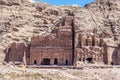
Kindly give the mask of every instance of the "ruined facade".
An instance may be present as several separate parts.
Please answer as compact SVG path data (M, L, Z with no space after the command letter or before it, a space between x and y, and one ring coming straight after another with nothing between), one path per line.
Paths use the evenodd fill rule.
M7 62L12 61L16 63L17 64L18 62L18 64L25 61L23 61L24 59L23 60L24 56L25 51L26 53L26 48L24 43L12 43L7 49L6 47L5 53L6 51L5 61Z
M103 54L104 56L103 52L102 39L95 36L96 35L90 36L82 34L78 34L80 33L76 34L76 44L77 42L75 50L76 51L75 54L76 52L76 56L75 60L78 61L86 62L90 63L88 62L92 63L97 62L98 63L99 62L103 63L104 62L103 59Z
M22 62L27 65L74 65L77 61L90 63L94 63L111 64L120 64L119 62L119 48L117 48L114 52L115 47L111 48L113 47L108 46L104 43L102 38L99 37L94 34L93 35L87 34L83 34L76 30L74 26L73 25L73 18L71 17L66 17L64 20L63 24L59 28L54 30L53 33L43 37L44 36L33 36L30 41L29 44L19 43L12 43L10 47L5 49L6 54L5 61L8 62L12 61L13 62ZM118 56L116 56L117 54Z
M72 34L71 29L62 29L58 31L57 34L53 35L52 34L45 37L39 37L41 36L33 37L32 36L30 47L30 58L29 56L30 61L29 64L31 65L35 64L42 65L56 65L54 64L59 65L71 65L72 63Z
M66 21L62 24L64 25L62 26L57 30L55 34L51 34L44 37L36 36L34 38L34 35L31 39L30 48L29 60L28 64L33 65L33 64L42 65L72 65L73 63L73 41L72 43L73 39L72 26L72 22L71 17L68 17L64 20Z

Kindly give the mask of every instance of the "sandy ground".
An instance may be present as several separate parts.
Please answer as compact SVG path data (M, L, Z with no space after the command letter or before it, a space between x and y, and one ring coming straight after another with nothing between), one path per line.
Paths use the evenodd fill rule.
M120 80L120 69L118 68L111 68L105 69L107 68L103 69L101 68L97 69L93 69L85 68L81 70L82 69L46 69L30 68L19 67L13 66L5 66L1 65L0 68L0 80Z

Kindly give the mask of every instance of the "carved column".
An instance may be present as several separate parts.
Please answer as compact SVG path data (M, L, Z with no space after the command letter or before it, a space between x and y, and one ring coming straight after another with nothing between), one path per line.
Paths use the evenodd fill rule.
M24 50L23 61L23 62L26 67L27 64L26 59L27 61L26 56L26 52Z
M87 37L85 36L83 36L82 39L82 46L86 46L86 41Z
M88 36L87 41L88 46L92 46L92 39L93 38L89 37Z

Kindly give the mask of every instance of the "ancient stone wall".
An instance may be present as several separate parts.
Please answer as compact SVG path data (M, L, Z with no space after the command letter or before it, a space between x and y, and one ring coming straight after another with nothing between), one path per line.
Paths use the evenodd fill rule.
M30 64L32 65L36 64L35 65L47 65L47 62L44 61L44 59L49 59L49 60L48 64L51 65L71 65L72 64L71 61L72 63L71 59L72 55L71 56L71 51L68 51L60 49L54 48L56 49L52 49L46 50L48 49L41 49L43 50L40 49L36 51L36 48L34 52L32 49L30 56L31 54L30 60ZM55 59L57 59L57 64L55 64ZM66 59L68 61L66 64ZM35 62L36 60L36 63Z
M26 49L24 43L13 43L9 46L11 47L6 48L6 54L5 61L8 62L23 62L23 58L25 50Z

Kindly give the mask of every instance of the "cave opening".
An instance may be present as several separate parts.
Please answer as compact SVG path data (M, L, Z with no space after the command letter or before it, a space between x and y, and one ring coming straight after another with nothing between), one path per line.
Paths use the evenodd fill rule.
M92 63L93 58L91 57L90 57L86 59L88 62L88 63Z

